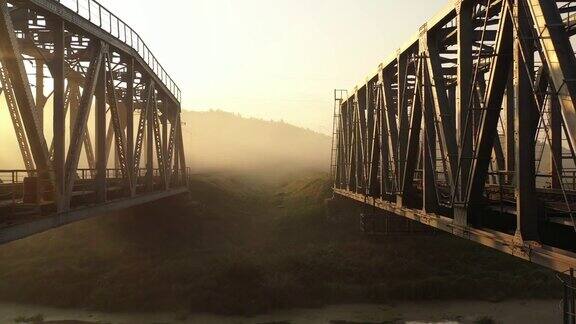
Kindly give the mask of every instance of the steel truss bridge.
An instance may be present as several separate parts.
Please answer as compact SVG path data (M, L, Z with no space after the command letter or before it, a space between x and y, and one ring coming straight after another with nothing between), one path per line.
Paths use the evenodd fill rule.
M335 92L334 138L332 171L335 193L387 212L405 217L561 272L576 267L576 58L572 45L576 35L576 2L555 0L461 0L450 4L426 24L400 49L383 62L363 83L350 92L341 90Z
M0 170L0 243L4 243L100 213L153 201L187 192L187 173L180 118L180 90L136 32L111 12L94 0L0 0L0 83L3 96L2 109L8 108L21 156L11 157L13 161L23 160L23 170Z

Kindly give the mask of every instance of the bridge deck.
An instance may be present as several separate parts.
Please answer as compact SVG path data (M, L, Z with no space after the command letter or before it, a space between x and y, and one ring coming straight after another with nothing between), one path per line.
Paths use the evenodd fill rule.
M123 198L111 200L104 204L99 204L87 205L62 213L43 216L36 214L30 215L14 223L6 224L0 224L0 244L2 244L21 239L52 229L106 213L117 211L144 204L187 193L188 188L178 188L164 191L143 194L132 198Z
M95 188L94 180L84 180L73 193L72 208L64 212L58 212L54 201L41 200L36 203L24 203L22 196L24 188L23 183L7 184L0 184L0 191L5 193L0 199L0 244L24 238L47 230L65 225L91 217L171 197L186 194L189 189L185 186L178 186L166 190L162 187L160 179L156 177L154 188L150 191L144 182L144 177L138 186L134 196L126 195L126 187L121 185L122 178L111 178L107 180L113 185L107 186L107 196L109 197L105 203L98 202L95 198L97 193L89 188Z
M534 263L562 272L567 271L565 269L576 268L576 253L569 251L535 243L525 244L518 244L518 238L513 234L508 234L487 228L477 228L469 226L461 226L455 225L452 218L432 213L427 213L419 209L414 209L406 207L402 207L388 201L377 198L368 198L364 195L353 193L347 190L333 189L336 194L379 209L420 223L454 235L515 256Z

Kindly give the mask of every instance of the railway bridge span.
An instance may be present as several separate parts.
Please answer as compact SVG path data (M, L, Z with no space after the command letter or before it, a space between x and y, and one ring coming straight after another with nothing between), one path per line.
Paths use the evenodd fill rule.
M405 45L386 59L359 85L352 90L335 90L334 136L332 172L335 195L349 198L391 214L398 215L561 272L576 268L576 59L573 48L576 32L576 7L573 2L556 0L460 0L451 3L419 29Z
M181 91L138 33L112 12L93 0L0 0L0 82L2 97L0 107L9 111L19 154L4 159L13 162L0 171L0 244L8 242L101 213L146 203L186 193L188 177L183 145L180 112Z

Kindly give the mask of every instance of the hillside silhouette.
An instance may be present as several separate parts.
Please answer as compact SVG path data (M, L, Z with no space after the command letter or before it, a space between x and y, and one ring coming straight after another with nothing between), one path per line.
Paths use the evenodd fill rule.
M327 171L330 163L330 150L331 140L329 136L281 122L269 121L252 118L245 118L236 114L215 110L206 112L183 111L182 116L185 147L188 163L194 172L216 170L244 170L275 169L280 168L285 171L304 169L315 171Z
M182 114L183 126L183 135L188 166L195 172L218 170L245 171L270 169L274 170L280 168L285 171L292 171L304 169L312 171L327 171L330 163L330 150L331 140L329 136L281 122L268 121L252 118L246 118L236 114L220 111L196 112L183 110ZM24 168L20 152L9 116L4 103L0 103L0 118L3 122L0 128L0 169ZM50 143L52 136L52 126L48 117L44 126L47 142ZM80 167L88 167L84 152L80 160ZM91 137L95 138L92 118L89 122ZM109 159L109 166L113 167L113 158Z

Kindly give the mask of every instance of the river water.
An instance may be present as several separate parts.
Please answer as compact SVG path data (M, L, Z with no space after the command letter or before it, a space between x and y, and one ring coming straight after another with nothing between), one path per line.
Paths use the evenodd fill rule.
M94 323L127 324L185 324L190 323L209 324L354 324L391 323L441 323L445 324L474 323L483 318L493 320L497 323L517 323L526 324L557 323L561 322L560 302L556 300L540 301L507 301L498 303L466 301L410 303L401 303L394 305L338 305L315 309L299 309L280 311L256 317L233 317L204 314L147 313L104 313L85 310L69 310L26 305L0 304L0 323L13 323L35 317L44 319L40 323L63 324L90 324Z

